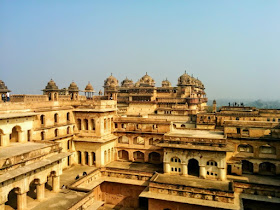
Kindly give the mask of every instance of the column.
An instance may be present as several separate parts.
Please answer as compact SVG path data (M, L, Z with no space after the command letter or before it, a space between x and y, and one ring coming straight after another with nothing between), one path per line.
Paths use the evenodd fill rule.
M219 179L223 181L226 180L226 169L224 168L220 168L218 169L219 171Z
M184 176L187 176L188 174L188 167L187 163L182 163L182 172Z
M40 201L44 199L45 195L45 183L41 184L38 184L36 185L37 199L38 200Z
M22 210L26 209L27 200L26 199L26 193L21 193L23 194L17 194L17 208L18 210Z
M81 151L81 165L85 165L85 152Z
M164 162L164 173L170 173L170 162Z
M92 166L93 165L93 161L92 152L89 152L88 155L88 162L89 166Z
M85 130L85 126L83 125L85 124L84 119L81 119L81 130Z
M253 166L253 173L258 173L259 171L259 167L258 163L254 163Z
M206 170L205 166L200 166L200 177L205 179L206 177Z
M5 203L1 203L3 204L0 204L0 210L5 210Z
M21 142L25 142L24 135L25 131L18 131L18 142L23 143Z
M52 188L54 192L58 192L60 189L60 176L53 176L52 179Z

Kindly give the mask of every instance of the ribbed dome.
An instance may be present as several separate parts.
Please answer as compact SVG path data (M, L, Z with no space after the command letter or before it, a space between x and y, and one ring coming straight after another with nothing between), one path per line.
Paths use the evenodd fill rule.
M12 92L9 90L8 90L7 86L5 84L1 79L0 82L0 93Z
M118 81L113 75L112 77L112 73L111 76L108 77L104 82L104 87L117 87L118 85Z
M186 72L185 70L185 73L178 78L178 86L180 86L191 85L192 81L191 75L190 77Z
M148 75L146 71L146 75L145 75L139 80L140 86L144 86L145 87L149 86L153 87L155 86L155 82L153 78Z
M94 92L94 88L93 87L90 83L89 81L87 85L85 88L85 92Z
M162 83L162 87L171 87L171 85L170 80L169 82L166 78L166 80L163 80Z
M58 90L58 87L55 82L51 79L48 83L46 87L45 86L45 90Z
M68 90L68 91L72 91L76 92L80 90L79 89L76 83L74 82L72 82L69 87Z
M131 80L126 77L126 79L124 79L121 83L121 87L133 87L133 85L134 85L132 80Z

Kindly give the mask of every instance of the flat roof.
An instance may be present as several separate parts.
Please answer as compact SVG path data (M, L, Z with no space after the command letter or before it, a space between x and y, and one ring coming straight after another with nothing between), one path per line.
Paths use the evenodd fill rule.
M5 119L16 118L29 117L38 115L38 113L30 112L23 112L21 113L0 113L0 119Z
M94 108L94 107L91 109L75 109L74 112L97 112L102 113L106 112L115 111L118 109L116 108L104 108L102 109L98 108Z
M6 158L17 156L26 153L36 150L46 147L48 147L52 145L53 144L42 143L31 142L27 142L25 143L12 143L8 146L4 147L0 147L0 159L8 159Z
M164 135L167 136L173 136L195 138L202 138L219 139L225 139L223 131L213 131L203 130L185 129L175 129L177 130L172 130L172 131Z

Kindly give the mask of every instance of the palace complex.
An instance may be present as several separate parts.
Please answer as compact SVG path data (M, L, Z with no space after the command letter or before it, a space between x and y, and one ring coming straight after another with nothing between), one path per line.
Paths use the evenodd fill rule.
M201 209L205 210L216 209L248 210L263 209L280 209L280 110L262 109L240 105L218 107L214 100L211 110L208 106L204 85L200 80L185 73L178 78L177 86L172 86L167 79L163 81L161 87L155 87L155 81L147 73L135 83L126 77L121 83L111 74L104 82L104 95L100 90L98 95L94 95L94 88L89 82L83 91L73 82L66 88L60 89L52 79L46 84L42 95L22 95L10 94L10 101L4 102L5 97L0 98L0 210L19 209L53 209L57 210L64 209L74 210L87 209L152 209L164 210ZM10 91L3 81L0 81L0 92L3 96Z

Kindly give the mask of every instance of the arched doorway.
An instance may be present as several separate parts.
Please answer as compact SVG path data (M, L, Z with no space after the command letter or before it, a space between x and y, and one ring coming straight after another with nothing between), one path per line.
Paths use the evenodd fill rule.
M79 151L77 152L78 160L78 164L81 164L81 151Z
M276 173L276 169L275 165L269 162L264 162L260 164L259 167L259 173L265 175L274 175Z
M22 129L18 126L14 126L16 127L13 127L12 132L10 135L10 142L19 142L19 133L21 130Z
M81 119L77 119L77 124L78 130L81 130Z
M124 150L120 150L119 152L118 150L118 158L121 160L129 160L129 156L128 152Z
M8 201L4 204L8 206L9 206L8 209L17 209L18 198L17 197L20 190L19 188L15 188L11 190L8 195ZM7 209L7 207L5 208Z
M151 152L150 154L149 152L149 163L159 164L160 162L160 157L161 157L159 153L155 152Z
M95 152L92 152L92 161L93 165L95 165L96 157L95 156Z
M88 165L89 163L89 157L88 152L85 152L85 164Z
M139 151L137 151L133 153L134 161L137 162L144 162L144 153Z
M191 175L195 176L199 176L199 164L197 160L195 159L190 159L188 163L188 174Z
M27 193L27 197L28 195L31 199L35 200L37 198L36 187L36 180L34 180L30 183L29 187L29 191Z
M242 160L242 173L249 174L253 173L253 163L250 162L246 160Z

